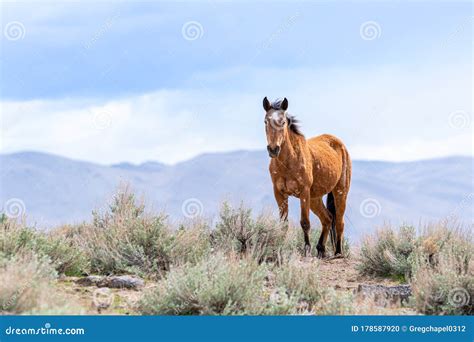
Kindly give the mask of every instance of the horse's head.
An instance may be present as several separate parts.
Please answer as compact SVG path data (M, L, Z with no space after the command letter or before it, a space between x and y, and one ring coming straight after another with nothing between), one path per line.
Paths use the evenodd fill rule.
M271 104L266 96L263 100L263 107L266 112L265 117L265 125L267 141L267 149L270 157L273 158L278 157L281 150L281 147L285 139L286 132L288 128L288 122L286 113L288 106L288 101L285 97L283 100L279 99L272 103Z

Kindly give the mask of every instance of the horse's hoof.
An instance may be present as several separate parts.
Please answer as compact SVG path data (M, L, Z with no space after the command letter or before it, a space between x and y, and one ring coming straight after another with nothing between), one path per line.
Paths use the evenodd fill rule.
M337 253L331 258L334 259L340 259L344 258L342 254L341 253Z
M321 259L324 259L325 257L325 249L322 245L318 244L316 248L317 248L317 257Z
M311 257L311 247L307 245L306 245L304 249L304 257Z

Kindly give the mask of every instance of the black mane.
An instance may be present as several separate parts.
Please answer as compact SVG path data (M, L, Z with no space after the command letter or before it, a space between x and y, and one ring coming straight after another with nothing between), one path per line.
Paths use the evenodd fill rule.
M300 129L299 122L294 116L287 114L287 120L288 126L292 132L298 135L303 136L304 136Z

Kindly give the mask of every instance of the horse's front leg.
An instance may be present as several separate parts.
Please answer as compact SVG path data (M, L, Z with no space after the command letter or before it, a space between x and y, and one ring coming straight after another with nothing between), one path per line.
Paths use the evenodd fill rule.
M310 192L309 188L301 192L300 199L301 213L301 217L300 222L304 235L305 246L304 249L304 256L311 256L311 246L309 237L310 225L309 212L310 214Z
M283 221L287 221L288 219L288 196L285 194L281 193L278 189L274 188L274 194L278 207L280 215L280 219Z

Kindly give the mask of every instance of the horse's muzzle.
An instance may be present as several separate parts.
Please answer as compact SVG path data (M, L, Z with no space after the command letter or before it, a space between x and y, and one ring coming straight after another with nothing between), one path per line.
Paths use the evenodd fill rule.
M275 146L277 147L271 148L268 144L267 149L268 153L271 158L275 158L278 157L279 154L281 149L280 146Z

